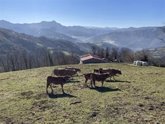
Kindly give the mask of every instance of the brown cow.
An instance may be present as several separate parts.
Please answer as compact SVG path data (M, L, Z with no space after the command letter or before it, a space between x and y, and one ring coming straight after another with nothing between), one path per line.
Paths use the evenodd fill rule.
M98 68L98 72L102 74L105 73L109 73L110 79L112 76L115 81L114 75L115 76L118 74L122 74L120 70L114 69L104 69L100 68L99 70ZM94 71L96 72L96 68Z
M111 78L112 76L115 81L114 75L115 77L116 75L119 74L121 75L122 73L120 70L114 69L110 69L109 73Z
M54 84L55 85L59 85L60 83L62 90L63 94L64 93L63 86L66 82L67 84L67 80L68 81L70 77L69 76L57 77L48 76L47 79L47 84L46 91L48 94L48 90L47 90L50 85L52 92L53 92L52 84L53 85Z
M91 74L94 74L92 73L85 73L87 74L83 74L85 78L85 85L87 85L87 81L90 80L91 80Z
M95 81L101 81L102 83L102 87L104 82L109 76L109 73L99 74L98 72L97 74L93 73L86 73L85 75L84 73L85 81L85 85L87 85L87 81L90 80L91 82L91 87L93 87L93 84L95 88Z
M93 83L94 87L96 87L95 82L96 81L101 81L103 87L103 85L104 81L109 77L109 73L105 73L101 74L97 73L97 74L94 73L90 75L91 83L91 88Z

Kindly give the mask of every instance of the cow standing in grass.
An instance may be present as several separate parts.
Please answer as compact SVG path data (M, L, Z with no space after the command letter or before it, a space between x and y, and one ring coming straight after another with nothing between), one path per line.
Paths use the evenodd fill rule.
M91 87L93 87L92 84L93 84L95 88L96 86L95 81L101 81L102 85L103 88L103 84L105 80L109 77L109 73L97 74L93 73L90 75L91 83Z
M48 94L48 87L50 86L53 93L53 90L52 85L61 85L62 91L64 93L63 85L66 83L68 82L66 81L68 81L70 77L66 76L60 77L56 77L48 76L47 78L47 82L46 91Z
M119 73L121 76L122 72L120 70L114 69L110 69L109 73L110 75L110 79L112 76L115 81L114 75L115 76L117 76Z
M115 78L113 77L119 75L117 74L122 74L120 70L114 69L104 69L100 68L98 69L94 69L94 72L97 73L104 74L105 73L109 73L110 80L112 76L115 81Z
M85 79L85 85L87 85L87 81L90 80L91 80L91 74L94 74L92 73L85 73L87 74L83 74Z
M85 85L87 85L87 81L90 80L91 82L91 87L93 87L93 84L95 88L95 81L101 81L103 87L103 85L104 81L109 77L109 73L99 74L98 72L97 74L93 73L86 73L85 75L84 73L85 81Z

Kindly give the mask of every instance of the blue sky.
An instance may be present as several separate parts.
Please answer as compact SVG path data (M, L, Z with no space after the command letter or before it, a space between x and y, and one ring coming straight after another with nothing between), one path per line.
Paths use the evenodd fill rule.
M79 25L86 26L109 27L133 27L154 26L158 26L165 25L165 0L0 0L0 20L5 20L16 23L27 23L45 21L50 21L54 20L64 25Z

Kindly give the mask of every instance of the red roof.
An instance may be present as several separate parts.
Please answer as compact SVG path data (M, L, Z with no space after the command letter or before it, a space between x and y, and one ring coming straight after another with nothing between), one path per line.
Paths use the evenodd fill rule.
M81 61L92 59L94 59L92 58L102 60L104 59L97 57L99 56L89 54L85 54L87 55L80 56Z

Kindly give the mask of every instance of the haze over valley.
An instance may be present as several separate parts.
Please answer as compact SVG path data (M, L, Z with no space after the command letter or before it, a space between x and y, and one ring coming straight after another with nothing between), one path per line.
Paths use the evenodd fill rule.
M165 46L165 27L155 27L127 28L104 28L94 27L72 26L65 26L55 21L51 21L49 22L43 21L39 23L26 23L22 24L16 23L11 23L7 21L1 20L0 23L1 32L5 32L2 28L10 30L7 34L12 31L17 32L15 35L24 35L24 36L28 35L29 37L32 36L37 39L43 37L47 38L43 41L46 43L41 45L47 47L48 47L49 41L49 39L55 41L53 42L55 45L57 40L62 40L73 44L80 49L85 50L84 45L77 46L77 44L84 44L88 43L96 45L102 47L120 47L118 48L124 47L129 48L135 51L138 50L153 48L156 48ZM86 48L87 52L90 48ZM33 38L33 43L35 43L35 41ZM30 38L28 42L31 42ZM17 34L19 33L23 33L23 34ZM13 35L10 37L14 36L14 33ZM0 37L1 39L2 41L2 37Z

